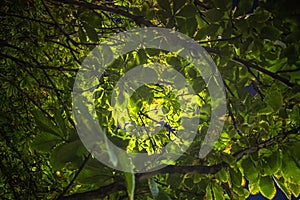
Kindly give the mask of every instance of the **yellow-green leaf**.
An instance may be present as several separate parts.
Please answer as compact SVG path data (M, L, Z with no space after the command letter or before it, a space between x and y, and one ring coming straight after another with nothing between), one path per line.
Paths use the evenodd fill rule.
M258 180L257 179L259 174L258 173L258 169L255 167L253 162L250 157L247 157L247 158L243 160L241 166L242 166L244 171L244 175L246 176L247 180L252 181Z
M124 173L126 184L128 195L130 200L134 200L135 183L135 177L134 173L124 172Z
M261 194L265 197L269 199L273 199L275 197L276 193L276 189L274 183L274 182L271 177L267 176L263 176L265 177L260 177L259 182L259 187Z

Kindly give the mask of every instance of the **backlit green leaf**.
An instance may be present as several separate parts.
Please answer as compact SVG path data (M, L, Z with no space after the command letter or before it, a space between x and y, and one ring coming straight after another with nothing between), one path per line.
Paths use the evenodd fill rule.
M222 200L224 199L224 195L223 188L219 185L215 183L213 183L212 186L212 188L214 199Z
M213 200L213 195L211 187L211 184L208 184L206 188L205 199L209 200Z
M124 172L124 174L126 182L127 190L129 197L130 200L134 200L135 183L135 177L134 173L132 173Z
M224 169L220 170L217 174L217 175L222 182L228 182L229 178L229 176L226 170Z
M291 183L290 182L289 187L292 193L295 197L299 197L300 193L300 183L298 184Z
M283 178L279 180L275 180L275 182L277 185L286 196L286 197L290 197L291 196L291 192L290 189L286 186L286 182L285 184L283 179Z
M274 182L271 177L267 176L262 176L264 177L260 177L259 182L259 187L261 194L265 197L269 199L273 199L276 194L276 189L274 183Z
M249 188L249 192L253 195L258 194L260 190L259 185L258 183L259 179L255 179L257 180L249 181L248 188Z

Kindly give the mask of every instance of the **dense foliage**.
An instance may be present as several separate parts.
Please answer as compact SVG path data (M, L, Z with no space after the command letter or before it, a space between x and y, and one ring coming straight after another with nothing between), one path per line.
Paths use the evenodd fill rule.
M300 29L300 11L297 1L246 0L242 1L208 0L146 0L128 1L62 0L15 0L0 2L0 42L1 46L0 57L1 112L0 119L1 143L0 162L0 199L176 199L245 199L251 194L260 193L268 199L274 198L278 186L289 199L300 195L300 61L299 57ZM178 71L189 81L197 95L196 103L201 107L199 116L185 116L200 119L197 135L188 151L178 160L159 170L144 174L131 174L114 170L100 163L83 146L77 134L72 109L73 84L77 73L83 60L95 46L116 33L135 28L153 26L174 29L191 37L207 50L216 64L223 78L226 95L227 114L220 119L226 122L218 141L208 156L203 159L198 158L199 148L208 128L210 115L210 97L203 79L188 62L167 52L150 49L133 51L113 62L99 82L95 91L95 98L100 124L105 128L107 135L116 145L133 152L147 152L151 154L175 138L178 127L179 114L178 95L166 86L148 84L138 89L131 98L129 112L133 123L125 127L126 121L115 122L111 107L110 100L112 90L120 77L130 69L137 65L155 62L171 66ZM158 121L149 117L151 110L159 107L163 112L154 114L167 116L168 125L152 137L144 135L153 130L143 131L134 128L134 123L143 126ZM141 131L141 138L131 136L133 131ZM244 187L247 179L248 189Z

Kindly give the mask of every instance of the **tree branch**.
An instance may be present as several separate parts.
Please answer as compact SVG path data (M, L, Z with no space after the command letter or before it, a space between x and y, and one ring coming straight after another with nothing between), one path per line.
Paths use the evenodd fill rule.
M234 56L231 60L236 63L241 64L247 67L248 68L254 69L273 78L274 79L279 81L283 83L289 87L294 87L295 85L296 84L292 83L288 80L282 77L277 74L260 67L259 66L249 62L243 59L235 57ZM219 55L221 55L220 51L219 50L208 47L203 47L207 52Z
M33 66L32 63L27 62L23 60L21 60L17 58L10 55L0 53L0 59L1 57L3 58L7 58L17 63L22 65L23 64L25 65L21 67L26 67L26 65L30 67L41 69L45 69L61 71L76 72L78 71L78 69L70 68L65 68L62 66L47 66L41 65L37 66Z
M17 18L24 19L35 22L40 23L51 25L53 25L51 26L55 25L54 23L50 22L37 19L28 17L26 16L16 15L16 14L1 12L0 10L0 14L3 16L8 16Z
M42 106L26 93L17 85L3 74L1 73L0 72L0 77L1 77L8 82L13 86L22 94L30 100L28 101L30 101L42 112L50 119L54 122L55 122L54 118L47 112L42 107Z
M64 197L63 196L62 200L73 200L84 199L88 199L90 200L102 198L114 192L120 191L124 191L126 190L125 183L117 181L108 185L101 187L98 189L81 193L78 193Z
M260 67L245 60L235 57L233 57L232 60L245 66L256 70L262 72L262 73L267 75L283 83L289 87L294 87L295 85L295 84L290 82L290 81L278 75L277 74Z
M156 171L141 174L137 174L136 177L137 183L143 180L151 177L158 174L175 174L173 173L180 174L192 173L205 174L214 174L221 170L221 169L225 168L229 166L227 163L223 162L218 164L210 166L197 165L189 166L176 166L170 165ZM117 181L110 184L99 188L99 189L94 190L81 193L77 193L69 196L63 197L62 200L88 199L98 199L106 196L114 192L126 190L125 183ZM253 147L249 147L242 150L233 154L234 157L238 160L242 158L243 156L257 151L262 148L266 148L284 139L291 134L298 133L300 130L300 126L289 131L284 132L257 145Z
M271 138L255 146L246 148L240 151L233 154L234 157L238 160L244 156L244 155L252 153L258 151L259 149L268 147L274 144L275 143L280 141L284 139L289 135L292 134L299 133L300 129L300 127L296 127L296 128L290 130L277 135L277 136Z
M76 173L73 178L66 187L67 188L64 188L63 192L59 195L57 199L59 200L64 199L63 197L68 191L70 189L74 182L77 178L80 173L83 169L90 158L91 157L91 153L89 153L87 157L86 155L86 157Z
M15 183L14 185L13 181L11 177L11 174L5 169L8 168L3 166L6 166L2 163L4 159L2 156L0 163L1 162L0 166L0 170L1 172L6 178L10 188L11 188L12 193L15 200L19 200L20 199L15 189Z
M211 166L194 165L190 166L182 166L170 165L156 171L154 171L146 173L141 174L137 174L136 179L139 181L146 179L158 174L167 174L165 173L172 174L181 174L194 173L192 172L199 174L214 174L221 170L224 167L228 165L224 163L223 163Z
M210 166L195 165L193 166L175 166L171 165L156 171L151 172L142 174L139 174L136 176L139 181L143 179L151 177L158 174L163 174L167 173L171 174L175 173L180 174L192 173L193 172L200 174L214 174L221 170L223 168L228 167L228 164L224 162L218 164ZM298 133L300 129L300 126L289 131L278 134L278 135L255 146L246 148L240 151L233 154L233 155L236 159L237 160L241 159L244 155L252 153L257 151L262 148L266 148L274 144L275 143L284 139L289 135L291 134Z
M225 96L226 94L226 101L227 101L226 103L229 117L231 117L232 123L234 128L237 132L239 136L242 136L242 134L239 128L238 127L236 119L233 113L231 107L232 109L231 105L232 107L232 103L228 96L228 92L226 90ZM223 81L224 84L226 89L230 92L233 97L234 95L232 91L231 91L229 87L226 83L227 82Z
M229 41L235 40L241 38L242 35L237 35L237 36L230 38L224 38L212 40L200 41L196 41L200 44L203 44L213 42Z
M62 28L58 22L52 14L49 8L46 4L44 0L42 0L42 3L46 10L46 11L49 15L52 20L55 24L55 25L61 33L63 33L68 39L69 40L71 41L73 45L77 46L78 45L77 42L72 39L69 34L66 33Z
M97 5L92 3L85 2L74 0L62 0L58 2L66 4L76 6L74 5L87 8L91 10L96 10L105 11L121 15L130 19L134 21L136 24L141 25L149 26L154 26L151 22L147 20L142 16L137 16L133 15L126 11L121 7L115 5L113 6L108 7L108 6ZM55 0L53 1L57 1L59 0Z

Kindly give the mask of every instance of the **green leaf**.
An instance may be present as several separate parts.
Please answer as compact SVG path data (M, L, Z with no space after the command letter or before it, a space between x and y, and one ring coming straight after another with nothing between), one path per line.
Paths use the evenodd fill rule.
M299 53L298 55L298 49L294 46L291 45L284 49L283 53L288 59L288 64L290 65L297 64L295 63L299 60L298 57ZM295 74L294 72L293 74Z
M266 175L270 175L274 174L281 169L282 160L281 155L281 151L275 151L272 155L266 158L264 158L264 159L266 163L265 162L265 167L263 168Z
M173 10L175 14L181 7L182 9L182 7L186 2L186 0L175 0L177 1L173 1Z
M211 187L211 184L208 184L206 188L205 199L209 200L213 200L213 195Z
M290 197L291 196L291 192L289 188L288 188L284 182L283 178L279 180L274 179L276 180L274 180L277 185L281 190L282 191L283 191L286 196L286 197Z
M197 13L197 11L194 5L192 4L188 4L184 6L176 15L176 16L180 16L184 18L194 18L194 17Z
M211 26L208 26L206 31L207 35L211 36L215 36L217 34L220 27L220 26L216 24L212 24Z
M167 60L168 63L175 69L180 72L183 70L183 68L182 70L183 66L179 58L175 57L168 57Z
M197 22L195 18L188 18L190 19L182 18L176 18L177 23L179 31L187 35L192 37L196 31L197 27Z
M93 42L97 42L98 40L98 36L96 30L91 26L87 23L84 23L83 21L83 25L87 35L89 39Z
M290 182L289 187L292 193L295 197L298 197L300 194L300 184L297 184L291 183Z
M240 187L242 183L242 175L239 170L236 171L232 169L230 169L230 177L233 185L238 186L236 187Z
M256 15L254 15L249 19L253 20L253 22L259 23L263 23L267 21L269 21L267 20L271 17L271 13L266 10L261 10L263 9L259 10L257 10L259 11L254 14Z
M157 199L162 200L171 200L170 196L164 191L162 190L160 190L159 194L157 198Z
M293 143L289 149L290 155L294 158L295 164L296 162L299 166L300 164L300 157L299 159L300 151L300 141L296 141L298 142Z
M194 78L198 77L197 76L197 71L193 68L189 68L188 67L187 72L189 76L189 77Z
M30 112L33 114L33 115L38 126L38 127L41 131L49 133L54 135L58 137L62 137L59 134L60 132L58 128L50 119L46 117L44 113L38 109L35 109Z
M212 185L212 189L214 197L214 199L221 200L225 199L224 198L224 195L223 188L219 185L217 183L213 183Z
M195 173L193 176L193 183L196 184L200 182L201 182L202 178L203 180L203 175L202 175Z
M125 150L129 143L129 141L127 138L126 140L122 138L117 136L113 136L107 135L108 140L109 140L115 145L120 148L121 148Z
M141 65L140 64L148 63L147 62L148 56L147 55L145 51L146 50L140 49L137 51L137 59L136 57L137 61L138 59L137 64Z
M135 177L134 173L124 172L125 179L127 188L128 195L130 200L134 200L135 183Z
M225 183L226 182L228 182L229 178L229 176L226 170L224 169L220 170L217 174L217 175L220 180L221 181Z
M269 199L273 199L275 197L276 193L276 189L273 181L271 177L267 176L262 176L264 177L260 177L259 182L259 187L261 194L265 197Z
M217 8L224 9L226 10L226 3L228 3L228 1L224 0L214 0L212 1Z
M224 14L224 12L222 10L218 9L211 9L207 11L204 14L210 22L217 22L221 20Z
M80 19L88 24L92 27L97 28L97 27L101 27L102 22L103 20L101 15L99 14L97 14L91 11L87 11L89 12L83 12L79 15Z
M155 182L153 178L149 178L148 180L148 184L153 198L156 199L157 199L159 193L159 189L156 182Z
M282 96L280 92L276 90L272 91L269 90L265 97L264 101L272 108L275 112L279 110L283 104L283 100Z
M261 38L266 39L274 40L278 39L278 37L280 34L279 30L273 26L269 26L271 25L268 26L264 26L261 30L261 35L260 33Z
M89 160L83 169L80 173L76 180L83 184L88 184L92 183L96 185L104 185L109 184L111 180L109 179L104 179L101 177L106 176L108 177L109 175L114 176L111 174L111 170L109 170L103 166L99 164L96 166L90 167L92 166L88 164L92 162L97 162L97 160L90 158Z
M292 111L290 113L290 118L295 121L299 121L298 120L300 121L300 110L299 106L297 106L295 105L292 109Z
M76 141L69 142L56 147L51 155L51 160L54 167L54 168L58 169L63 167L66 163L70 162L75 168L79 167L82 162L82 158L87 152L85 148L82 144L80 140L74 140Z
M300 162L298 154L300 142L297 142L291 145L290 143L290 147L284 150L284 155L282 161L282 172L283 176L285 179L289 179L289 181L295 183L299 183L300 177Z
M176 174L173 174L169 175L169 176L167 180L167 182L168 184L181 185L183 179L182 178L182 177Z
M222 160L230 165L232 165L236 163L236 159L231 155L226 153L223 153L221 157Z
M118 164L118 160L119 161L117 156L114 151L110 146L108 143L109 138L105 137L105 142L108 153L109 159L110 161L113 165L115 168Z
M193 37L196 31L198 26L197 22L195 18L189 18L188 20L187 18L186 25L186 34L192 37Z
M171 9L169 0L157 0L158 3L160 7L167 11L169 13L171 13Z
M260 189L259 186L258 181L260 180L257 179L252 181L251 182L250 180L248 185L249 191L252 195L258 194Z
M82 27L83 26L79 26L78 30L78 34L80 42L83 43L87 42L87 38L85 33Z
M57 124L61 133L61 135L66 136L67 134L67 129L63 116L63 112L65 112L61 109L57 109L56 111L55 109L54 117Z
M37 150L44 151L50 151L50 150L61 142L62 142L62 139L59 137L55 135L50 134L46 132L42 132L36 136L35 137L32 142L31 147Z
M247 179L247 180L252 181L253 181L257 180L258 176L259 175L258 170L255 166L253 162L250 157L248 157L242 161L241 165L243 169L245 175Z
M234 187L233 191L238 195L238 199L247 199L247 198L249 195L249 191L246 189L242 187Z

